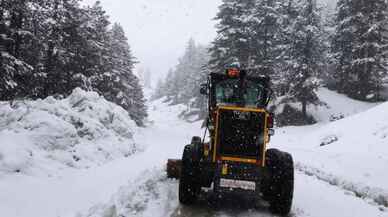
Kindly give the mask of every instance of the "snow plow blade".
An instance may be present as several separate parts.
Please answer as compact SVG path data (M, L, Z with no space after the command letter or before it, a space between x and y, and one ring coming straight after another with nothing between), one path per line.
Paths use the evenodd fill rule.
M168 159L167 166L166 171L167 169L167 176L168 178L172 178L179 179L180 177L182 161L179 159Z

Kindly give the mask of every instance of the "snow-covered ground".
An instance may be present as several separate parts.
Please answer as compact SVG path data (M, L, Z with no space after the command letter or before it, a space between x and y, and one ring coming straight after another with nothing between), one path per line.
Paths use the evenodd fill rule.
M321 123L325 123L355 114L359 113L378 105L377 103L371 103L359 101L349 98L346 95L331 91L326 88L320 87L317 92L317 95L322 103L323 105L316 106L311 104L307 106L307 111L316 121ZM296 109L301 110L301 103L287 103ZM284 104L277 107L276 113L281 113L283 109ZM278 98L278 102L282 100L282 98Z
M297 168L304 173L313 175L322 180L341 187L354 193L358 196L363 197L387 208L388 206L388 143L388 103L384 103L364 112L327 124L319 124L308 127L287 127L278 130L278 136L274 137L273 144L292 153L298 163Z
M122 108L107 101L94 92L86 92L80 89L75 89L69 97L59 100L50 97L44 100L30 101L0 102L0 177L17 173L34 176L45 175L51 176L59 174L61 170L71 168L86 168L105 163L118 158L131 155L143 149L141 145L134 142L133 136L138 129L133 121L128 117L128 113Z
M0 178L0 216L25 217L37 216L42 217L75 217L166 216L271 216L265 205L240 207L233 202L228 206L215 209L207 204L205 196L195 207L186 207L179 205L177 198L178 184L176 180L167 179L164 170L166 158L180 157L184 145L190 141L191 135L202 135L201 122L190 123L180 120L176 115L186 108L182 106L168 106L159 100L149 103L150 121L148 128L133 130L135 143L145 150L126 157L120 157L110 160L99 166L94 165L89 168L74 169L70 167L59 171L56 176L50 177L25 173L8 173ZM388 164L386 156L388 148L388 104L374 105L357 102L324 89L319 93L328 97L326 101L333 110L323 109L318 115L327 117L341 111L346 117L338 121L330 122L324 121L312 126L279 128L271 143L271 147L277 147L292 153L297 164L296 168L294 204L291 216L305 217L310 216L316 217L337 216L345 217L370 216L388 217L387 191L388 187L386 183ZM342 105L346 105L346 109L342 111ZM7 137L12 143L13 137ZM28 138L26 142L33 141Z

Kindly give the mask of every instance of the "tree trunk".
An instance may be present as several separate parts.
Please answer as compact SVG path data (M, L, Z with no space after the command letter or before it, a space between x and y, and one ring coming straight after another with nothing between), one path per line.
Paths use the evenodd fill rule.
M305 120L306 120L307 116L307 104L306 100L302 100L302 113Z

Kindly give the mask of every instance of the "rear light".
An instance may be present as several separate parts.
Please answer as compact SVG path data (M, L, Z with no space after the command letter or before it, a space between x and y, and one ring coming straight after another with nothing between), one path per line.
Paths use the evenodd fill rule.
M227 70L227 75L232 78L235 78L240 76L240 70L237 68L231 68Z
M275 114L271 113L267 116L267 127L269 128L273 128L274 126L274 115Z

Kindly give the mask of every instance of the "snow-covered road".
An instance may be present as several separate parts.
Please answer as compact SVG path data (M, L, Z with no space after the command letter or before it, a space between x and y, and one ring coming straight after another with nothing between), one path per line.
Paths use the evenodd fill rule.
M151 122L148 128L140 130L136 133L135 141L140 142L146 147L145 151L129 157L115 160L102 166L82 170L66 169L60 172L60 176L50 177L35 177L23 175L0 177L0 216L9 217L67 217L82 216L95 217L150 216L154 217L163 216L194 216L258 216L262 217L271 216L265 205L260 206L250 205L244 201L238 201L241 205L236 207L233 201L229 205L216 209L207 203L205 193L204 200L194 207L184 207L179 204L177 198L178 181L166 179L164 172L164 167L167 158L180 157L184 145L189 142L192 135L201 135L200 122L188 123L179 119L177 115L182 108L178 106L167 106L159 102L155 102L150 105L150 118ZM321 178L316 174L303 167L304 159L294 159L300 164L296 170L294 202L291 216L302 217L306 216L321 217L333 216L350 217L388 217L388 211L384 205L376 203L370 198L363 198L340 185ZM284 144L292 134L280 133L274 138L274 142L281 141L285 147L293 143ZM297 151L301 148L288 148L296 156L304 156Z

